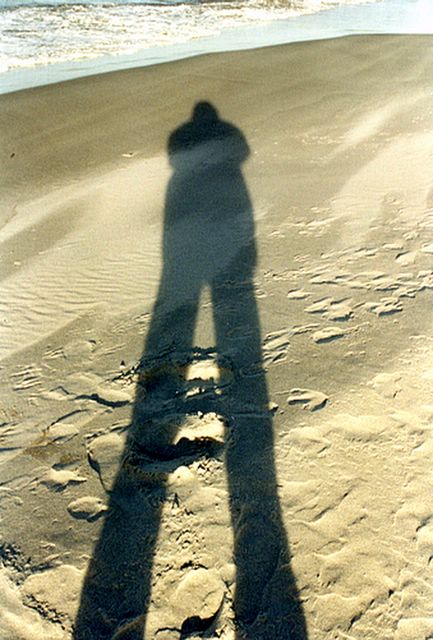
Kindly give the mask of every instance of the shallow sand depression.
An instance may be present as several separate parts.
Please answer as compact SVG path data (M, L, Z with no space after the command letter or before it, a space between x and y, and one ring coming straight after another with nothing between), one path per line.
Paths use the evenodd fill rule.
M431 458L433 447L433 344L432 327L433 251L432 100L431 37L364 36L205 56L144 69L129 70L0 96L2 149L0 343L0 392L1 640L182 639L204 637L238 640L426 640L433 636L433 516Z

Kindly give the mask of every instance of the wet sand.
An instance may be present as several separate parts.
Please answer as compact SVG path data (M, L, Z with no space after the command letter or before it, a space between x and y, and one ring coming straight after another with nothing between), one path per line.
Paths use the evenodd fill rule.
M432 352L433 222L431 37L367 35L207 56L21 91L0 97L2 150L0 344L0 475L2 640L137 638L167 640L197 637L302 640L426 640L432 636L433 480L430 461L433 444Z

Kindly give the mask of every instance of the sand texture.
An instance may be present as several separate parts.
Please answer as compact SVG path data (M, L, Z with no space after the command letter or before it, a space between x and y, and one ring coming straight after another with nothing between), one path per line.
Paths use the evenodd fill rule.
M228 640L427 640L433 638L433 313L433 73L430 37L377 36L344 38L200 57L149 68L119 72L4 95L0 99L1 154L0 267L0 640L184 640L195 637Z

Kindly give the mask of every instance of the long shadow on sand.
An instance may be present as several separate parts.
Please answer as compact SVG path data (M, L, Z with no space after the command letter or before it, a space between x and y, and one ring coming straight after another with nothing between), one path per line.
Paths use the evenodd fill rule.
M234 534L234 561L236 568L236 586L233 604L238 640L307 640L304 618L290 566L290 555L277 494L272 423L261 351L261 336L253 282L256 255L252 206L240 166L249 154L248 144L238 128L220 119L213 105L203 102L196 104L191 119L170 135L168 150L173 173L167 190L163 244L163 272L143 355L139 366L136 400L122 464L110 493L110 509L86 576L74 636L75 640L142 639L151 590L153 557L159 529L168 473L201 457L218 457L226 463L231 518ZM209 287L217 343L212 351L194 349L193 338L202 287ZM186 417L193 420L213 412L224 419L226 436L223 445L211 437L179 437L179 428ZM197 394L188 393L187 373L192 362L212 360L223 374L219 382L204 380ZM204 621L194 617L183 622L182 639L194 632L210 637L213 620Z

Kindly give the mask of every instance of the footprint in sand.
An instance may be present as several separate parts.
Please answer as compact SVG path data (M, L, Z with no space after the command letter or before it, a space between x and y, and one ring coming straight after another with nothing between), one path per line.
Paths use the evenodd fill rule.
M52 467L44 476L40 482L52 491L59 492L64 490L71 485L76 485L87 481L87 478L79 475L77 471L72 471L65 469L58 470L53 468Z
M105 433L88 441L87 452L90 465L99 475L101 483L106 491L110 491L121 466L143 477L147 474L163 476L173 471L181 465L188 465L199 457L216 455L224 445L226 427L223 419L215 413L199 414L171 414L148 421L147 428L140 431L141 439L137 438L127 446L127 431Z
M332 327L328 327L330 328L325 328L314 333L312 336L313 341L318 344L328 343L341 338L348 334L348 330L340 329L336 329Z
M287 297L291 300L303 300L310 296L312 294L311 293L302 289L296 289L288 292Z
M73 501L68 504L67 509L71 516L77 519L83 519L92 522L102 516L108 509L107 505L99 498L92 496L85 496Z
M351 306L351 299L335 300L331 298L325 298L314 303L305 309L306 312L312 314L320 314L327 319L335 321L348 321L353 315L353 310Z
M368 302L365 306L367 310L375 314L379 317L391 315L402 311L403 308L399 300L395 298L383 298L379 303L373 302Z
M328 401L328 396L321 392L308 389L303 389L295 388L290 391L287 401L289 405L302 405L304 409L307 409L311 411L315 411L324 408Z

